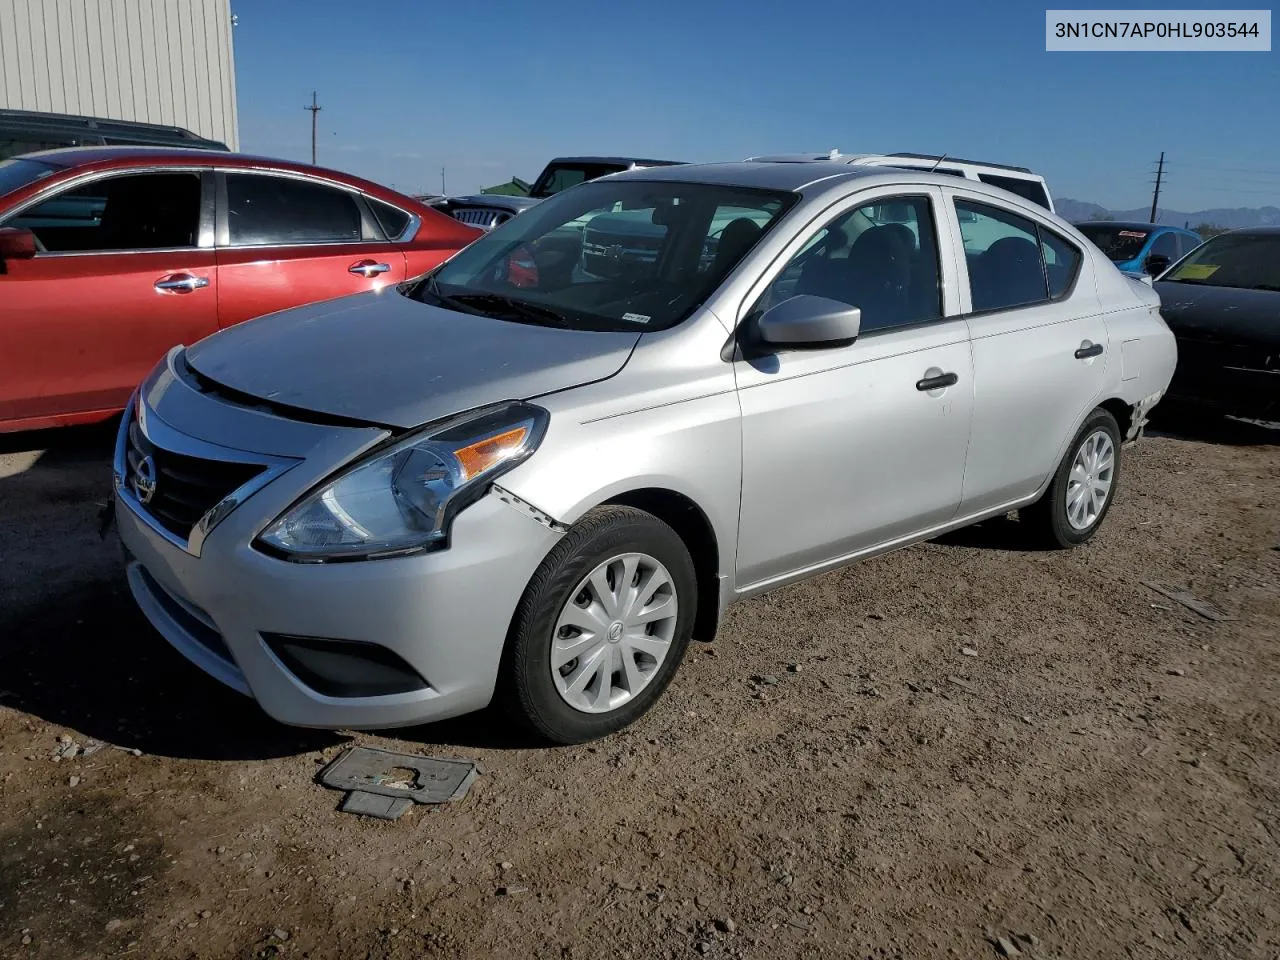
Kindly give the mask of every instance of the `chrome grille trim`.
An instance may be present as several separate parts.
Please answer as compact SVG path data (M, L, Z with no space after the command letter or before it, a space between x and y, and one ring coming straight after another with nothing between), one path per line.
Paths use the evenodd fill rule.
M211 531L237 507L249 497L298 463L297 459L255 454L228 449L184 435L149 413L145 404L136 393L125 410L117 436L113 470L113 485L117 500L124 504L152 530L168 542L192 556L199 557L205 540ZM258 469L257 473L230 489L196 519L185 537L166 526L140 499L131 484L130 435L136 428L151 445L169 454L226 465Z

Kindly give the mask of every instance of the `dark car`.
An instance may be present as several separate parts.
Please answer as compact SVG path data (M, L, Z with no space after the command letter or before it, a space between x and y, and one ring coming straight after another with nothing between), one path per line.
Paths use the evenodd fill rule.
M199 136L181 127L141 122L11 109L0 109L0 159L33 152L66 147L128 145L151 146L170 146L228 152L227 144Z
M487 231L501 225L544 199L572 186L614 173L640 168L682 165L680 161L661 160L613 156L609 157L559 157L550 161L535 180L527 196L496 194L487 194L434 198L426 203L469 225Z
M1153 285L1162 299L1161 313L1178 340L1178 366L1168 392L1170 400L1187 402L1223 414L1273 421L1280 420L1280 226L1235 230L1210 239L1159 277Z

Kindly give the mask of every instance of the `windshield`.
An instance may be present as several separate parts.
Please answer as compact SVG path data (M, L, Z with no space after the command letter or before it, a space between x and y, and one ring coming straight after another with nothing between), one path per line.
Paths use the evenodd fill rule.
M1092 224L1077 224L1077 229L1092 242L1113 262L1127 262L1138 256L1151 232L1108 225Z
M578 186L539 204L470 244L432 273L405 289L409 297L453 309L516 321L583 330L614 331L661 330L681 322L710 296L729 272L795 201L795 194L718 185L631 180L603 180Z
M1175 282L1247 289L1280 291L1280 234L1226 234L1209 240L1177 264L1175 268L1159 279Z
M549 197L575 185L627 169L627 165L598 163L594 164L567 164L551 163L543 172L530 190L529 196L540 199Z
M54 173L58 168L44 162L22 158L13 158L0 161L0 197Z

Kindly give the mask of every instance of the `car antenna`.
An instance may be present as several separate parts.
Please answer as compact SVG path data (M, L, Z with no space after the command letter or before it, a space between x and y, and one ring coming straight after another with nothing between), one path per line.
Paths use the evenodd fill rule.
M941 163L946 159L948 155L944 153L943 155L938 158L934 165L930 168L929 172L934 172Z

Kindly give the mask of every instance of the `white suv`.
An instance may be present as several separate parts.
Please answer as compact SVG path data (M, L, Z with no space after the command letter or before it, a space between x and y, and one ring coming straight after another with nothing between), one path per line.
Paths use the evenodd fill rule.
M825 154L784 154L750 157L750 161L781 162L843 162L851 165L884 166L913 170L925 170L967 178L1002 188L1055 212L1051 196L1044 178L1026 168L986 162L973 161L950 157L910 153L878 154L841 154L837 149Z

